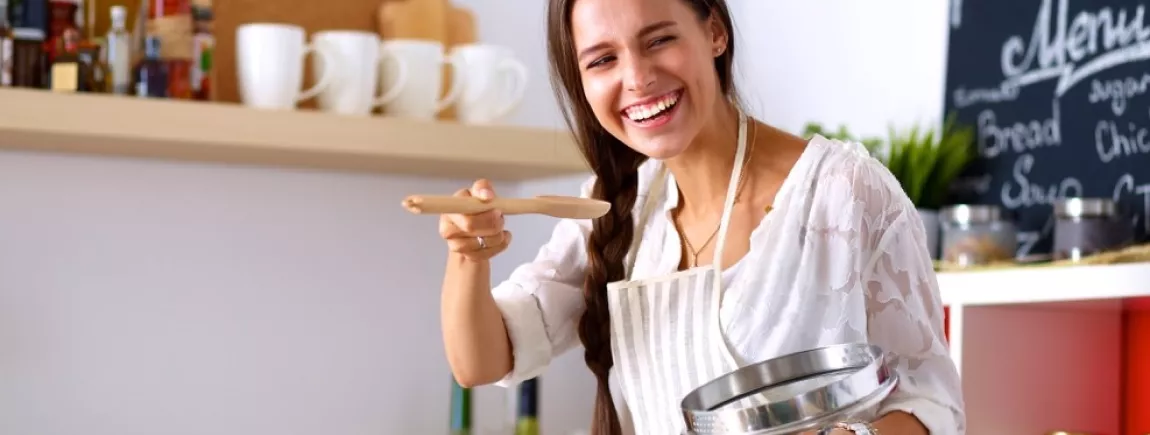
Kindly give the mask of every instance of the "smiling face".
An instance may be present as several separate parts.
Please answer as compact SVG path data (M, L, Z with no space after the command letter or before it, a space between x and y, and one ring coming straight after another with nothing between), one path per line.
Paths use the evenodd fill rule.
M686 0L576 0L571 13L572 36L584 94L595 116L604 129L637 151L654 159L668 159L683 153L719 108L723 97L714 59L727 48L728 30L714 17L702 17Z

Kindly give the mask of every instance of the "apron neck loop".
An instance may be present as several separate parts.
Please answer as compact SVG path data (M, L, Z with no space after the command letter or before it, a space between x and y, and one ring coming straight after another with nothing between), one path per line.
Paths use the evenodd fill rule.
M725 244L727 231L735 200L736 193L741 176L747 148L747 115L738 109L738 120L739 126L737 140L735 160L729 183L723 211L718 232L712 265L716 272L716 280L721 282L721 269L720 262ZM643 229L664 189L667 182L667 170L665 165L660 164L658 171L652 182L641 209L634 241L629 248L629 257L625 262L625 274L629 278L633 270Z
M739 109L738 120L739 125L736 152L734 162L717 237L716 245L713 256L712 264L715 269L716 280L721 281L721 262L731 215L736 198L737 189L742 175L743 163L746 157L747 143L747 116Z

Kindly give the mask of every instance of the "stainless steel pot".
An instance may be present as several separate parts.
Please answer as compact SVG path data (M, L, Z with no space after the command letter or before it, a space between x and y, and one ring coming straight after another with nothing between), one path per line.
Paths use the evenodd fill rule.
M732 434L785 435L816 430L827 424L872 414L898 384L897 374L889 367L893 361L877 346L860 343L828 346L791 354L750 365L717 378L686 395L681 403L687 435L728 435ZM756 403L742 406L743 399L750 399Z

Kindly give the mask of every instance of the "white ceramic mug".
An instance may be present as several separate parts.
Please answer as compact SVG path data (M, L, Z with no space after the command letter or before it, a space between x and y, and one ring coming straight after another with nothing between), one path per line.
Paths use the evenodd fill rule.
M382 50L379 36L370 32L347 30L318 31L312 38L313 44L330 49L334 58L332 62L324 62L317 58L313 58L313 70L319 75L332 75L332 81L317 97L318 108L322 111L339 114L369 116L374 108L385 104L397 98L406 86L409 75L404 59L387 59L392 56L389 52ZM379 83L380 61L388 61L396 66L395 80L392 85L384 88L384 92L380 96L376 93Z
M483 44L460 45L453 49L451 56L458 66L457 70L462 76L462 94L455 106L458 119L462 122L470 124L493 124L499 122L521 103L525 93L528 77L528 70L524 63L517 59L511 49L502 46Z
M462 74L458 62L445 56L443 44L437 41L409 39L384 40L382 50L385 54L381 63L381 87L393 90L404 74L403 67L407 68L406 81L396 97L385 105L383 110L386 115L413 119L434 120L437 114L456 102L460 95ZM445 63L452 65L452 81L445 96L440 97L443 90L443 72Z
M279 110L292 110L301 101L315 97L331 83L331 75L319 75L314 87L301 91L303 85L304 57L310 52L326 64L330 64L334 57L330 51L318 46L306 44L304 28L294 25L274 23L250 23L238 26L236 42L239 93L244 104L255 108Z

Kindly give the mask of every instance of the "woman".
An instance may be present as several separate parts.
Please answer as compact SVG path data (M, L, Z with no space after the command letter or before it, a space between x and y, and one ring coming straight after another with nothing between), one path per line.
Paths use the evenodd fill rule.
M838 343L870 341L895 354L901 383L870 422L842 422L825 433L903 435L965 433L961 387L944 340L939 295L919 215L890 173L859 146L815 137L808 142L744 116L734 101L732 23L724 0L550 0L549 47L554 83L576 138L595 175L584 187L583 195L613 202L608 215L592 221L561 221L534 261L518 267L507 281L491 289L489 259L506 249L512 238L498 213L444 216L440 229L451 250L443 290L442 320L448 359L456 379L464 385L510 384L542 374L551 358L574 347L576 334L584 347L586 363L599 381L592 426L594 434L672 434L683 430L677 401L694 388L737 367L792 352ZM457 195L493 198L492 186L481 180ZM612 394L609 380L617 382L622 398Z

